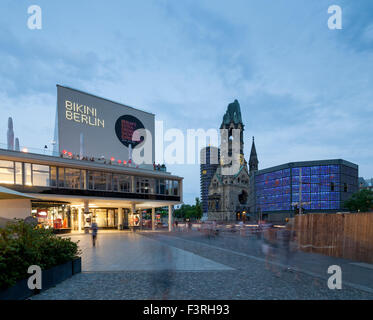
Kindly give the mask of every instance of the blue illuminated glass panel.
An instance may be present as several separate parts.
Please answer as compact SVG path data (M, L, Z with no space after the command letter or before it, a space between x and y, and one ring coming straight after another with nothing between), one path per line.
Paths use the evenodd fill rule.
M341 195L340 193L343 188L344 183L348 183L348 188L353 188L355 183L357 172L355 169L346 167L343 172L340 165L315 165L317 166L301 167L302 183L302 198L303 208L314 210L337 210L341 208ZM283 169L263 174L256 175L256 195L257 207L264 211L269 211L292 210L292 203L297 203L299 200L299 187L300 177L299 179L300 167ZM343 173L343 182L340 181Z

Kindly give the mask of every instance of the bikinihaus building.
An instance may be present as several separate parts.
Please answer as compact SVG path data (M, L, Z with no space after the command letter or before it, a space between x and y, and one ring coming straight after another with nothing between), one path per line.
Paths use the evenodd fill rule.
M173 206L182 203L182 188L183 178L167 172L166 167L154 164L155 116L153 114L74 89L57 85L57 105L55 135L53 143L53 152L32 152L31 148L17 147L10 143L0 149L0 219L25 218L29 216L35 217L40 225L67 232L74 230L81 231L88 227L95 220L100 228L114 228L121 229L143 227L145 217L149 217L149 227L154 229L157 218L156 208L168 209L168 226L171 231Z

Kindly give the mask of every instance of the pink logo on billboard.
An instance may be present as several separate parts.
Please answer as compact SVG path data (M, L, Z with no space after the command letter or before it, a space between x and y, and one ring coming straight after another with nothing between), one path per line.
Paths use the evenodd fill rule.
M132 148L136 147L139 144L145 139L144 135L140 136L139 134L134 136L134 132L139 129L143 129L145 128L141 121L135 117L130 115L123 115L117 119L115 126L115 131L117 136L121 143L127 147L132 144Z

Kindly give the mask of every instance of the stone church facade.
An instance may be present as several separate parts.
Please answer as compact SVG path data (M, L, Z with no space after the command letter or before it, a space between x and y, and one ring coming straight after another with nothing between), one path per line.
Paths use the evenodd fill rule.
M244 156L244 141L243 136L244 130L239 103L236 99L233 103L229 104L221 125L219 129L227 129L228 135L228 141L221 137L222 144L227 142L228 157L234 156L233 147L233 129L239 129L239 150L240 164L238 168L229 174L223 174L227 171L223 168L232 168L232 162L225 161L223 156L221 162L211 180L208 192L208 220L229 221L246 220L253 208L252 204L254 199L253 193L254 189L252 176L254 171L258 170L258 161L256 153L255 144L253 139L249 163L249 168Z

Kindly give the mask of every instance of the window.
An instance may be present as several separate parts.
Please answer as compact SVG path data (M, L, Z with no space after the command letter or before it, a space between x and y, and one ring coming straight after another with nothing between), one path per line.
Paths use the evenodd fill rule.
M57 168L52 166L51 168L50 166L50 186L55 187L57 186Z
M103 172L93 171L89 171L88 174L88 185L89 189L94 190L106 191L107 190L111 191L112 187L111 186L111 182L112 174L110 174Z
M14 184L14 162L10 161L8 161L0 160L0 183L5 184Z
M49 166L33 164L32 167L32 185L37 186L49 186Z
M81 180L81 174L80 169L65 168L65 187L75 189L80 189L81 187L80 178Z
M126 175L118 174L113 174L113 191L122 192L130 192L131 181L131 177Z
M160 179L159 182L159 190L160 188L159 192L160 190L159 194L166 194L166 189L165 191L166 187L165 181L164 179Z
M81 189L85 189L87 188L86 181L87 181L86 178L87 177L86 170L81 170L81 176L80 185Z
M32 186L32 180L31 165L30 163L26 163L24 164L25 176L25 185L30 186Z
M23 174L22 163L20 162L16 162L15 165L15 184L20 185L24 184L23 183Z
M149 193L153 193L154 191L155 180L150 178L137 178L136 187L136 192L139 193L144 193L148 194Z
M175 180L173 182L173 193L174 195L178 195L179 193L179 182Z
M64 168L58 168L58 187L63 188L65 187L65 173Z
M172 181L170 180L166 180L166 195L172 195Z
M347 183L344 183L344 192L348 192L348 188Z

